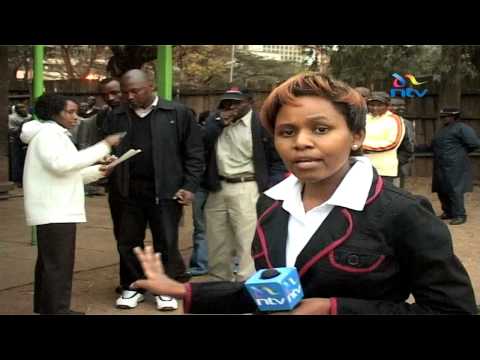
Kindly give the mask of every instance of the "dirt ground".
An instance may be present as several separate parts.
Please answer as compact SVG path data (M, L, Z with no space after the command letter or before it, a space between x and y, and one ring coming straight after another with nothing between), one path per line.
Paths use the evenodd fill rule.
M182 308L176 311L163 313L155 310L153 298L147 297L146 301L133 310L118 310L113 306L116 296L114 290L118 282L118 257L112 235L111 222L106 197L87 198L88 223L78 226L77 249L72 299L73 308L85 312L89 315L172 315L182 314ZM36 257L36 247L30 245L30 230L25 226L23 211L23 199L20 197L0 202L0 314L32 314L33 278L33 270ZM465 200L468 216L467 224L456 226L449 226L452 235L455 252L466 268L471 278L478 304L480 300L480 240L475 234L480 234L480 188L475 186L474 192L466 195ZM180 249L185 261L188 262L192 249L191 236L192 232L191 207L187 207L180 231ZM440 213L440 205L436 195L430 192L430 178L407 178L406 188L411 192L421 194L430 199L437 213ZM194 278L194 281L208 280L208 277Z
M465 205L468 217L466 223L462 225L448 226L452 235L454 250L456 254L462 262L470 276L474 288L477 305L480 301L480 208L480 186L474 186L474 192L465 194ZM423 195L429 198L437 214L441 214L441 206L436 195L431 193L431 182L430 178L409 178L406 187L408 191Z

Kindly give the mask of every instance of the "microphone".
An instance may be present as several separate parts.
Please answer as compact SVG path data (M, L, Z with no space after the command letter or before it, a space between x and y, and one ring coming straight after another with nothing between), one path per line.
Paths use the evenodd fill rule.
M266 311L268 312L292 310L302 299L304 295L296 267L281 267L283 268L263 269L258 271L250 278L246 281L245 285L249 293L257 305L260 311Z

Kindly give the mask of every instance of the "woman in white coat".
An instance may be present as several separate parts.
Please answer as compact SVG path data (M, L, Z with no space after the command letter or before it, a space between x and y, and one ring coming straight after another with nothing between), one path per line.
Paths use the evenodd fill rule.
M84 198L84 183L95 181L107 175L102 165L93 165L109 154L112 147L120 142L120 135L112 135L84 150L78 151L72 141L68 130L76 126L78 106L74 101L57 94L45 94L38 99L35 105L35 113L41 121L31 121L22 128L21 140L28 144L24 173L24 201L27 225L36 226L38 247L38 255L35 271L34 312L41 314L82 314L70 309L72 283L75 253L76 223L86 222Z

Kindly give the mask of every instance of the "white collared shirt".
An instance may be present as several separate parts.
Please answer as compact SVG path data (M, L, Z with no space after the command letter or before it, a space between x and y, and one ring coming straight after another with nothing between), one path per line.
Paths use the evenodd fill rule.
M157 105L159 100L158 96L155 96L155 98L151 105L144 109L142 108L138 108L134 109L135 113L141 118L143 118L147 116L153 109L153 107Z
M369 158L363 157L354 157L355 163L345 176L340 184L330 198L322 204L306 212L305 211L301 196L303 185L294 175L290 175L288 178L263 193L273 199L283 201L282 207L290 214L288 226L288 235L286 249L286 266L294 266L297 258L300 253L323 222L335 206L339 206L358 211L363 210L370 190L373 178L373 169Z

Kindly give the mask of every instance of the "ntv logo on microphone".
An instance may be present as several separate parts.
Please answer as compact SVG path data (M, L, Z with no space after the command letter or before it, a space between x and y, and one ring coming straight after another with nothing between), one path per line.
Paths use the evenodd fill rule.
M291 310L300 302L303 297L303 291L297 271L294 267L285 267L283 268L274 268L279 274L269 278L262 278L262 272L267 270L260 270L245 283L246 288L254 300L260 311L276 311Z
M409 80L412 86L418 86L427 82L418 82L413 74L408 73L403 77L397 73L393 73L392 76L394 79L393 84L393 88L390 89L390 97L400 96L401 97L422 97L426 95L428 91L427 89L419 90L412 87L406 87L407 83L406 78Z
M254 294L255 300L258 306L265 305L269 306L282 305L293 302L296 298L302 294L302 289L299 285L292 277L283 282L284 289L288 289L285 297L280 291L276 291L270 287L266 286L251 286L250 288Z

